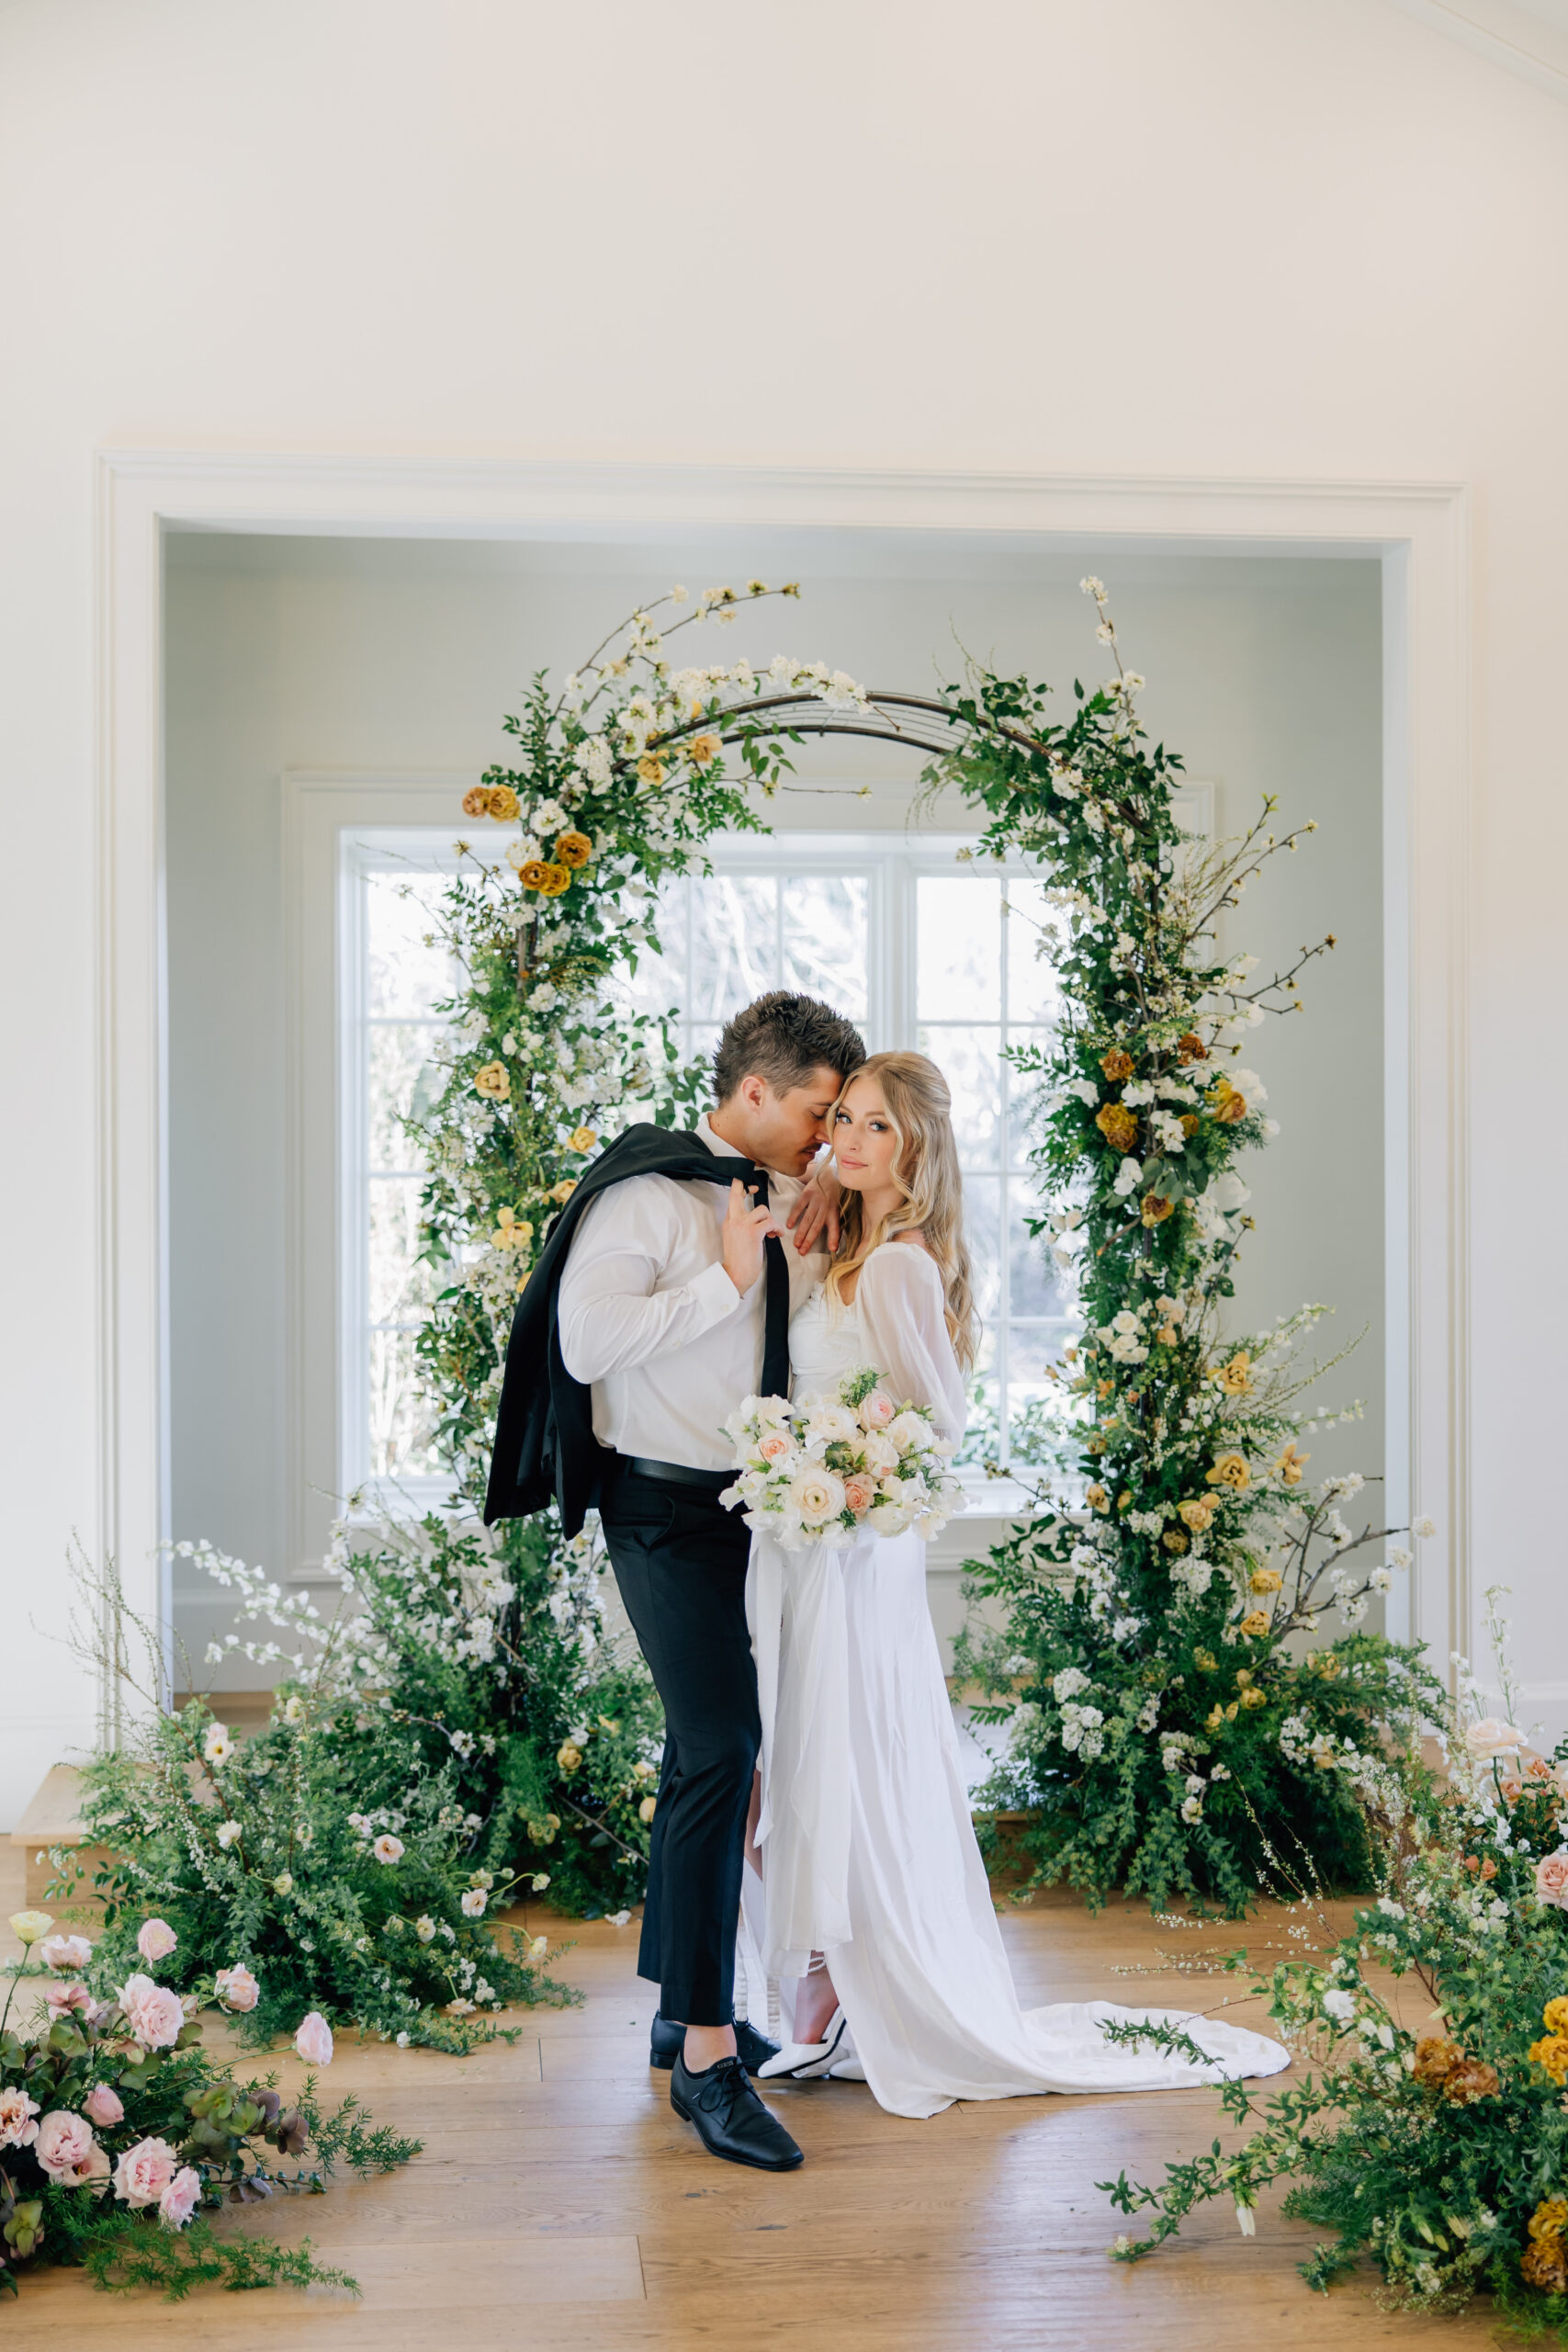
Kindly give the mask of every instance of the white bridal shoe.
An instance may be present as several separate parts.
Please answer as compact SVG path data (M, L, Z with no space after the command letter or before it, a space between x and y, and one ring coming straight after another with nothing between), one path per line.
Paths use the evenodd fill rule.
M759 2079L785 2078L804 2080L843 2075L849 2064L860 2068L841 2006L832 2013L821 2041L815 2043L787 2042L759 2071ZM863 2072L857 2072L853 2079L863 2079Z

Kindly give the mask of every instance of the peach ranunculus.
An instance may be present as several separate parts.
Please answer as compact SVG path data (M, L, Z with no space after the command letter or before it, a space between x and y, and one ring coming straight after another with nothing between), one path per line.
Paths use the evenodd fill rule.
M1568 1848L1560 1848L1538 1860L1535 1868L1535 1888L1538 1898L1542 1904L1568 1909Z
M87 1937L73 1934L57 1934L47 1937L39 1947L39 1956L48 1967L62 1974L73 1973L85 1966L91 1956L93 1946Z
M306 2063L312 2065L326 2065L332 2063L333 2055L333 2038L330 2028L320 2011L311 2011L302 2019L294 2038L296 2052Z
M184 2006L176 1993L159 1986L144 1974L135 1973L126 1982L116 1996L132 2037L145 2049L173 2047L185 2022Z
M70 2110L53 2110L44 2115L39 2126L33 2153L40 2167L52 2180L62 2184L80 2181L86 2177L96 2144L92 2125L85 2116Z
M157 2202L179 2168L175 2150L161 2137L148 2136L122 2154L113 2173L114 2194L135 2209Z
M886 1430L896 1417L898 1409L895 1400L883 1389L876 1387L868 1392L856 1408L857 1416L863 1429L868 1431Z
M1465 1747L1470 1756L1479 1760L1488 1760L1503 1755L1517 1754L1524 1743L1524 1734L1516 1727L1494 1716L1487 1716L1468 1726L1464 1735Z
M858 1517L863 1515L871 1508L877 1490L874 1480L869 1474L854 1473L844 1478L843 1487L846 1508Z
M92 2122L100 2128L107 2128L123 2120L124 2108L118 2095L107 2085L100 2084L95 2086L87 2094L83 2102L84 2111Z
M159 2200L159 2219L162 2225L172 2230L183 2230L190 2220L199 2200L201 2189L200 2175L192 2167L185 2166L180 2169L163 2191Z
M239 2013L248 2013L255 2008L259 1996L259 1982L243 1963L237 1963L232 1967L216 1972L214 1987L215 1996L225 2008Z
M151 1965L166 1957L175 1949L178 1940L176 1933L168 1923L160 1917L153 1917L145 1921L138 1931L137 1948L141 1958Z
M793 1451L793 1442L782 1431L773 1431L760 1439L757 1451L765 1463L774 1463L786 1458Z
M0 2086L0 2149L12 2146L28 2146L37 2140L39 2127L33 2120L39 2112L39 2104L18 2085Z

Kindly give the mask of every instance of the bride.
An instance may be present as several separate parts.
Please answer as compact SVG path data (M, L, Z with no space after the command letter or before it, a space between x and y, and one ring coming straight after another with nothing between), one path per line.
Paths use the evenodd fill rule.
M762 1719L760 1807L748 1853L748 1928L780 1988L788 2041L761 2075L863 2078L885 2109L926 2118L955 2101L1043 2093L1156 2089L1275 2072L1289 2062L1277 2041L1176 2010L1130 2011L1101 2002L1020 2008L975 1836L952 1712L926 1600L923 1540L908 1533L858 1536L849 1548L784 1552L766 1532L753 1535L747 1591ZM794 1317L789 1339L795 1394L829 1394L848 1371L873 1365L899 1401L930 1406L946 1439L961 1438L976 1332L948 1090L936 1066L916 1053L874 1055L846 1085L831 1117L836 1171L844 1193L841 1237L826 1279ZM1207 2061L1106 2040L1101 2025L1145 2016L1180 2027Z

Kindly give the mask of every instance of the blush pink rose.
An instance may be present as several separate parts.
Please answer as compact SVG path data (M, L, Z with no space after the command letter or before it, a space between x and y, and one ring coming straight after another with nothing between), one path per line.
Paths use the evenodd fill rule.
M1535 1868L1535 1887L1538 1897L1542 1903L1568 1909L1568 1848L1562 1848L1540 1858Z
M101 2128L110 2127L123 2120L124 2106L118 2094L109 2086L99 2084L89 2091L83 2103L85 2112L94 2124Z
M55 1934L45 1938L39 1947L39 1955L47 1966L62 1974L73 1973L85 1966L91 1956L93 1947L89 1939L80 1935Z
M33 2120L39 2112L39 2103L34 2100L18 2086L0 2086L0 2149L9 2146L28 2146L37 2140L38 2125Z
M784 1432L774 1432L761 1439L757 1450L764 1462L773 1463L786 1457L792 1452L792 1442Z
M85 2116L69 2110L53 2110L44 2115L39 2126L34 2153L39 2165L51 2179L61 2183L82 2181L87 2175L96 2144L91 2124Z
M141 1958L152 1966L175 1950L178 1938L167 1922L158 1917L152 1917L143 1923L137 1935L137 1947Z
M114 2168L113 2180L115 2194L135 2209L157 2202L173 2181L178 2167L175 2150L161 2137L147 2137L124 2153Z
M862 1401L858 1408L858 1415L862 1427L868 1430L882 1430L886 1429L895 1418L898 1408L894 1400L881 1388L874 1388Z
M44 1998L51 2018L74 2013L89 2018L96 2006L86 1987L78 1983L68 1984L52 1984L45 1986Z
M870 1510L877 1492L876 1481L867 1474L857 1473L848 1476L844 1481L844 1492L846 1507L858 1517Z
M310 2065L328 2065L333 2061L333 2041L331 2030L321 2014L313 2010L301 2021L295 2037L295 2047L299 2056Z
M1487 1760L1505 1754L1517 1753L1524 1743L1524 1734L1514 1726L1494 1716L1488 1716L1469 1726L1464 1733L1465 1747L1472 1757L1479 1760Z
M238 2012L248 2012L255 2008L259 1996L259 1982L243 1962L231 1968L218 1971L215 1979L215 1997L228 2009Z
M178 1994L157 1985L149 1977L139 1973L130 1976L116 1996L132 2037L146 2049L173 2047L185 2022L185 2008Z
M199 2199L201 2184L198 2173L193 2167L186 2166L179 2171L161 2194L159 2200L159 2220L165 2228L181 2230L187 2224Z

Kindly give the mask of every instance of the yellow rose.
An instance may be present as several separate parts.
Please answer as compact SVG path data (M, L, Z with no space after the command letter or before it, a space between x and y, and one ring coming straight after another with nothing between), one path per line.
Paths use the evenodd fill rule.
M1130 1490L1125 1490L1118 1497L1116 1506L1118 1511L1123 1511L1130 1508L1133 1500L1133 1496Z
M1269 1620L1268 1612L1261 1610L1257 1610L1250 1612L1241 1620L1238 1630L1242 1636L1247 1638L1262 1638L1268 1634L1269 1628Z
M528 1248L532 1243L535 1229L532 1222L517 1219L513 1211L507 1205L497 1210L498 1225L492 1238L494 1246L503 1249L520 1250Z
M520 881L525 889L541 891L552 870L547 862L537 858L525 860L518 869Z
M651 752L645 752L638 759L637 768L637 779L645 786L655 787L662 785L666 776L666 766L663 760Z
M519 801L515 790L509 786L502 785L491 788L488 814L495 820L504 822L515 821L519 814Z
M576 1180L565 1179L558 1182L550 1190L549 1197L558 1204L564 1204L571 1195L576 1188Z
M1107 1080L1113 1083L1123 1081L1132 1075L1134 1067L1133 1057L1122 1048L1118 1047L1109 1050L1100 1059L1100 1067Z
M1151 1193L1144 1196L1140 1210L1141 1221L1145 1227L1153 1227L1169 1217L1173 1212L1175 1203L1168 1197Z
M1568 1996L1555 1996L1545 2005L1542 2021L1549 2034L1568 2036Z
M1212 1370L1209 1376L1229 1396L1246 1395L1252 1384L1249 1354L1239 1351L1225 1365Z
M475 1072L473 1082L476 1090L485 1098L500 1102L508 1101L511 1093L511 1080L504 1064L497 1059L483 1066Z
M573 871L580 870L587 865L593 854L593 844L591 837L577 830L569 830L558 836L555 844L556 862Z
M1226 1486L1237 1494L1246 1491L1250 1483L1250 1473L1244 1456L1234 1452L1218 1457L1206 1476L1207 1483Z
M1168 1323L1160 1327L1156 1333L1157 1342L1168 1347L1173 1347L1179 1343L1180 1332L1175 1325Z
M463 796L461 804L462 811L466 816L476 819L489 814L491 809L491 793L489 787L481 785L470 788Z
M1137 1121L1134 1113L1120 1103L1108 1103L1097 1114L1095 1123L1111 1148L1125 1154L1131 1152L1137 1137Z
M1568 2201L1561 2198L1541 2199L1527 2224L1529 2235L1537 2242L1561 2238L1568 2227Z
M1102 1485L1096 1483L1089 1486L1086 1490L1085 1500L1091 1509L1107 1513L1110 1508L1110 1498L1107 1491Z
M1274 1467L1274 1473L1283 1485L1293 1487L1302 1482L1304 1465L1311 1458L1310 1453L1303 1452L1292 1442L1287 1444Z
M1266 1596L1280 1590L1283 1579L1281 1571L1269 1567L1260 1567L1253 1570L1249 1577L1249 1589L1254 1595Z
M711 765L719 754L721 747L720 738L716 734L704 733L694 738L684 747L684 755L693 765L700 769Z
M1218 1660L1213 1652L1205 1648L1199 1648L1194 1650L1194 1664L1199 1671L1209 1673L1218 1671Z
M582 1751L570 1739L563 1742L557 1751L557 1763L562 1773L570 1774L579 1769L582 1761Z
M1179 1063L1185 1064L1208 1058L1208 1049L1201 1036L1190 1031L1178 1039L1177 1047Z
M1240 1695L1240 1703L1244 1708L1254 1709L1267 1704L1267 1692L1256 1684L1244 1689Z
M9 1926L25 1947L30 1947L41 1939L54 1924L52 1916L38 1909L26 1909L9 1917Z
M1568 2077L1568 2039L1559 2034L1553 2034L1530 2044L1528 2056L1544 2067L1554 2082L1561 2086Z
M1213 1734L1223 1728L1225 1720L1224 1709L1216 1704L1205 1719L1204 1727L1207 1732Z
M570 887L572 878L571 870L563 864L545 863L543 866L543 876L536 886L542 896L552 898L561 895Z
M1216 1506L1213 1500L1203 1498L1186 1500L1179 1506L1179 1515L1190 1531L1195 1533L1201 1533L1207 1531L1214 1517Z
M1169 1528L1165 1531L1161 1540L1165 1548L1175 1555L1184 1554L1189 1548L1190 1539L1182 1530L1178 1528Z
M650 1794L642 1798L638 1805L638 1817L645 1824L652 1823L655 1814L658 1801L654 1795Z
M1213 1117L1222 1124L1236 1124L1247 1115L1247 1106L1245 1097L1234 1089L1227 1079L1220 1077L1216 1080L1207 1099Z
M598 1140L597 1132L586 1126L581 1126L569 1136L570 1148L580 1153L586 1153L594 1148Z

